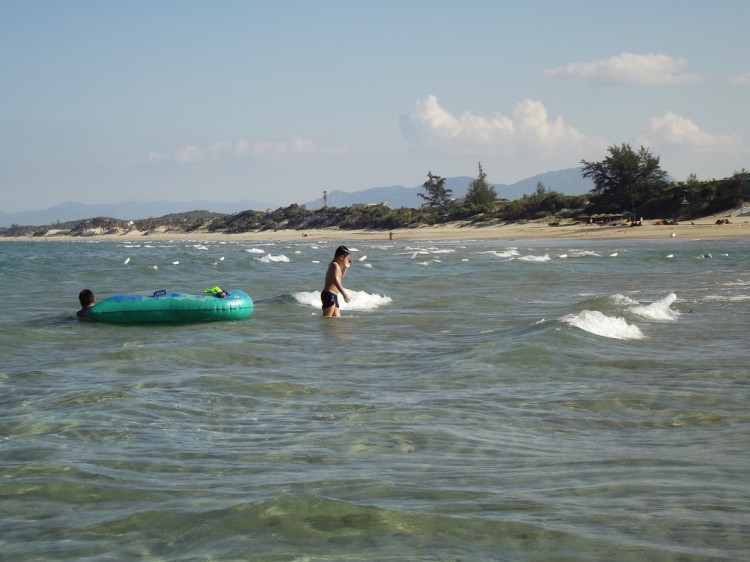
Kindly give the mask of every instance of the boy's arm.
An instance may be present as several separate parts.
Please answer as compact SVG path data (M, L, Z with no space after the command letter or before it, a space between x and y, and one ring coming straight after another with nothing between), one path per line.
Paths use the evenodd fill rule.
M334 276L334 284L341 294L347 304L350 300L348 295L344 289L341 281L346 271L346 270L341 268L337 265L336 267L338 270Z
M352 259L348 258L345 266L341 268L341 278L343 279L349 268L353 263Z

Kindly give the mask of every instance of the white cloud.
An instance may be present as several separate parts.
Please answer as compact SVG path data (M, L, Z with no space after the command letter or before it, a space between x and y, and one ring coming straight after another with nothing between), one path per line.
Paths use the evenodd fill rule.
M178 162L183 163L190 163L199 160L203 157L203 152L200 148L193 146L183 146L178 152L176 158Z
M171 155L166 153L154 152L150 152L147 158L147 162L158 163L166 162L171 160Z
M340 147L318 147L311 141L300 139L295 139L289 142L281 141L282 142L259 140L250 142L245 139L215 140L206 150L196 146L185 146L175 153L151 152L147 158L147 162L152 163L177 162L183 164L193 164L204 160L217 161L231 157L254 157L266 159L279 159L286 156L302 155L315 153L342 154L347 152Z
M744 74L736 76L730 79L730 83L737 85L746 85L750 84L750 73L746 74Z
M544 155L575 154L602 149L605 145L604 140L587 138L575 129L566 125L561 116L550 122L545 106L541 102L527 99L517 103L511 118L498 113L488 117L474 115L467 111L457 117L441 107L433 94L425 100L416 102L414 109L400 118L402 136L413 145L424 146L457 154L485 154L510 155L541 151Z
M572 63L564 67L546 70L545 76L556 79L611 84L650 85L657 85L691 83L702 79L700 75L682 73L688 66L687 60L683 58L676 58L661 54L653 54L641 55L623 52L619 55L606 59L585 63Z
M747 151L740 137L734 134L730 135L712 134L703 131L691 120L678 115L668 110L662 117L651 118L644 134L640 135L637 139L638 144L655 148L661 148L674 147L697 152L720 152L734 154Z
M254 142L252 146L252 150L255 155L271 158L278 158L282 155L287 152L287 143L283 142L279 142L263 141L259 140Z
M291 142L280 142L256 141L252 146L254 154L258 156L272 158L279 158L285 155L295 155L306 154L321 151L328 152L328 150L320 149L311 141L300 139L295 139Z

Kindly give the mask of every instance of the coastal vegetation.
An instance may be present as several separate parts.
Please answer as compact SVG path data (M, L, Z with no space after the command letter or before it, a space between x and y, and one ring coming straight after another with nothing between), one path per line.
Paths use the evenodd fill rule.
M468 204L481 205L488 205L493 203L497 198L497 194L495 189L487 180L487 174L482 170L481 162L478 166L479 172L478 177L471 182L465 198Z
M52 225L30 226L13 225L0 229L0 236L16 237L121 233L129 231L170 233L200 231L235 233L287 229L299 230L328 228L349 229L380 229L413 228L449 223L470 225L507 223L517 221L544 220L558 222L585 221L598 214L622 214L645 219L689 220L739 206L750 197L750 171L743 169L724 179L701 181L692 173L685 181L669 181L667 173L660 168L659 158L642 146L637 152L625 143L609 147L607 157L598 162L583 161L582 176L592 178L594 189L586 195L566 196L539 181L534 192L512 201L499 199L480 163L477 178L470 183L465 199L452 199L452 191L445 188L445 179L429 171L420 196L426 201L420 208L390 208L383 204L343 207L325 207L314 210L295 204L268 211L247 210L234 214L223 214L200 210L132 221L101 217Z

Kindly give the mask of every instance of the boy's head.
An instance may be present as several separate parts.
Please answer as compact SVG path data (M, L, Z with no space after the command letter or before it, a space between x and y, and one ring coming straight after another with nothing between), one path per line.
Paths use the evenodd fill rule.
M82 307L86 307L95 302L95 298L93 293L90 289L85 289L79 293L79 301Z
M335 252L334 259L335 260L341 257L346 257L350 255L350 252L347 247L342 245L337 248Z

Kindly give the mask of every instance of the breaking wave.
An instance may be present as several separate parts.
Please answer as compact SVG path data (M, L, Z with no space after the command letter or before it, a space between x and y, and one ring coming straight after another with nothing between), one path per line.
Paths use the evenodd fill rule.
M341 310L360 311L373 310L393 302L391 298L385 295L371 294L364 291L354 291L348 290L347 293L350 298L350 302L346 303L343 298L338 298ZM307 292L296 292L291 294L292 299L298 304L312 307L319 310L321 307L321 302L320 291L311 291Z

